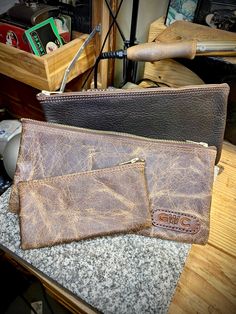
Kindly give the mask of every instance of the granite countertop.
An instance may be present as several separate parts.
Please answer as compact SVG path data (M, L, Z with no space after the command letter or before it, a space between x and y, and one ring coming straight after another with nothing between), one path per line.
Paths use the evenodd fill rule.
M25 251L20 248L20 238L18 216L8 211L8 201L10 193L10 188L0 198L0 244L30 264L68 290L85 301L96 309L104 313L136 313L167 313L169 306L191 245L136 235L123 235L111 237L103 237L91 240L85 240L68 244L54 246L49 248L34 249Z

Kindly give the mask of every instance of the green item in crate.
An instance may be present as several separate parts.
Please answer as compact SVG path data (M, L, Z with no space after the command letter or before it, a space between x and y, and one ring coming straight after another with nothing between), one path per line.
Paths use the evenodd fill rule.
M56 26L53 18L52 17L26 30L25 33L27 39L34 54L38 56L41 56L51 52L57 49L61 46L63 45L63 43L60 36Z

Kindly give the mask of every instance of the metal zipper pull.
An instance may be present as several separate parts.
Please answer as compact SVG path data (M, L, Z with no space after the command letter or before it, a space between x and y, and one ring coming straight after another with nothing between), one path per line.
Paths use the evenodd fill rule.
M186 143L188 143L192 144L190 143L195 144L201 145L205 147L208 147L208 143L203 142L199 142L188 140L186 140Z
M141 158L137 157L135 158L134 158L128 161L120 163L118 164L120 165L133 164L137 162L145 162L145 160Z
M47 96L49 96L53 94L62 94L62 92L60 91L52 91L42 90L41 93Z

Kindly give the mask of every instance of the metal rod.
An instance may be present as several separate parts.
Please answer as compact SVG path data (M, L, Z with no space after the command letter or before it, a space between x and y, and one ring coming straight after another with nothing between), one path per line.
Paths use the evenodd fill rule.
M96 33L101 31L101 25L97 25L92 31L81 46L80 47L79 49L65 71L64 75L60 88L60 93L62 93L64 92L67 81L68 76L70 72L74 66L77 60L80 56L85 48L89 43L95 35Z
M133 0L132 17L131 21L131 25L130 36L129 45L132 46L135 44L136 38L137 21L138 19L139 2L139 1L140 0Z
M236 41L204 41L202 42L197 42L196 52L202 53L205 52L213 52L217 51L221 52L226 51L236 51Z
M134 46L136 41L136 33L138 17L139 5L139 0L133 0L132 14L131 23L130 37L128 45L128 47ZM129 60L125 60L125 78L124 83L128 82L129 81L135 83L136 81L137 66L137 62Z

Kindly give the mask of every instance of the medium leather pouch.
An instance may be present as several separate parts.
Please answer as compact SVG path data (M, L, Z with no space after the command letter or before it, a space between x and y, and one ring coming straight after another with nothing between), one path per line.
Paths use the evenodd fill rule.
M217 147L217 152L216 163L220 160L226 120L227 103L229 88L228 84L207 84L205 85L198 85L179 88L155 88L123 90L115 89L99 91L71 92L59 94L47 94L42 93L37 96L44 110L45 116L47 121L80 127L101 130L124 132L152 138L172 140L190 140L200 142L206 142L209 146L213 146Z
M21 245L23 249L30 249L53 245L103 235L110 235L116 233L127 233L136 231L152 226L146 183L144 172L144 162L138 162L134 164L127 164L104 169L90 171L38 180L19 182L20 213Z
M144 228L139 234L155 237L193 243L206 243L209 234L210 210L216 151L215 147L205 147L201 145L192 143L169 141L164 141L120 133L91 130L56 124L23 119L21 144L17 162L15 177L10 199L10 209L16 213L19 209L18 186L19 181L27 181L35 179L42 179L48 177L93 169L108 168L137 157L145 160L145 171L150 202L150 209L152 217L152 227Z

